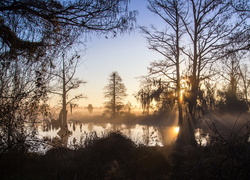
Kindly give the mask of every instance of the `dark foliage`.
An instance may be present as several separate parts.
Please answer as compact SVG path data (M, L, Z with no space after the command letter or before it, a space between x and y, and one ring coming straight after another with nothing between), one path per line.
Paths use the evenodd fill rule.
M0 148L0 154L17 149L25 151L35 144L29 143L32 140L36 140L35 136L37 132L36 128L36 124L48 117L48 106L45 102L49 99L47 95L49 92L48 85L52 80L56 66L56 61L61 53L67 54L67 50L80 43L92 33L109 35L111 33L114 37L118 33L129 31L134 28L136 12L128 10L128 0L74 0L70 1L46 0L38 0L34 1L28 0L2 0L0 3ZM82 81L75 79L71 76L70 86L66 90L77 88ZM80 96L76 96L67 102L69 103L71 100L80 98ZM65 107L62 115L66 116ZM74 57L69 63L73 64ZM40 114L44 117L39 119ZM64 71L66 74L70 74Z
M14 153L10 153L1 158L0 164L1 172L1 179L6 179L10 180L19 179L58 179L62 180L73 179L249 179L250 157L249 153L250 147L249 143L236 143L231 146L221 143L212 146L200 147L184 147L181 149L176 149L172 146L158 147L153 147L137 146L129 139L118 133L111 133L106 137L99 139L92 140L87 147L74 150L67 149L62 147L49 150L45 155L41 155L32 153L23 154Z
M112 32L115 34L118 32L123 32L129 29L133 28L133 23L135 19L136 12L128 11L128 0L87 0L60 1L54 0L50 1L40 0L35 1L27 0L21 0L17 1L13 0L5 0L0 2L0 44L5 52L0 51L0 58L6 59L8 57L12 58L20 56L29 57L33 57L32 61L45 55L46 55L49 46L51 52L53 48L56 48L71 46L83 33L96 32L105 33Z

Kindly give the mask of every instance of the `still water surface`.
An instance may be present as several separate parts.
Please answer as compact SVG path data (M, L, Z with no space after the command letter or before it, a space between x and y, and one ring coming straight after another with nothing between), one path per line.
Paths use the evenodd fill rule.
M140 124L132 125L125 125L127 124L116 125L108 123L98 124L90 123L86 124L77 122L70 122L68 125L69 130L71 133L67 139L67 147L73 148L78 145L84 145L84 142L89 139L99 137L105 137L108 133L113 132L119 132L133 141L138 145L142 144L148 146L158 146L169 145L175 142L178 132L179 128L177 126L165 127L158 126L138 125ZM46 138L52 140L56 138L60 138L58 133L61 129L52 129L52 127L45 128L41 126L38 130L39 138ZM208 143L208 139L205 137L201 137L201 129L197 129L195 135L196 139L199 144L204 146ZM48 148L44 148L45 150Z

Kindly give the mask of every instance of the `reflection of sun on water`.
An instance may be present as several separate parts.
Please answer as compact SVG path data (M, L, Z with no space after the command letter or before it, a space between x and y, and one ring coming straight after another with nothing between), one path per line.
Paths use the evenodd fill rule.
M184 89L180 90L180 94L182 98L183 97Z
M179 127L177 126L172 126L168 127L164 127L161 131L163 133L163 137L162 135L163 139L162 140L163 144L167 145L172 144L177 140L177 138L179 131Z
M197 130L196 128L195 137L195 138L198 144L202 146L204 146L209 145L207 144L211 141L210 140L209 134L207 134L203 133L202 129L198 128Z

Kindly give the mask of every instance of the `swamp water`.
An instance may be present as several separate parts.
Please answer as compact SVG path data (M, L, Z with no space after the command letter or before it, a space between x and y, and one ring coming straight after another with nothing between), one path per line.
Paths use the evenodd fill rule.
M128 125L124 124L116 125L108 123L98 124L91 123L69 122L68 127L70 134L67 136L65 146L72 148L78 147L80 146L84 147L86 142L92 139L104 137L111 132L119 132L130 139L138 145L154 146L158 146L169 145L175 142L178 134L179 128L176 126L166 127L161 126L157 126L139 125L140 124L132 125ZM44 127L40 126L38 129L38 138L43 139L45 138L51 142L55 139L60 139L60 128L54 129L51 127ZM197 129L195 133L196 141L197 139L198 144L205 146L208 142L208 136L201 135L202 129ZM44 152L49 149L49 146L41 148Z

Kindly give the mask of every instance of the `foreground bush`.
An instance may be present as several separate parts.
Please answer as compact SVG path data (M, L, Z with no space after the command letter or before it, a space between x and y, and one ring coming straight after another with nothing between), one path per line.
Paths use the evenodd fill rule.
M102 179L163 179L249 179L250 159L249 155L250 149L249 143L244 144L244 147L239 145L230 149L226 146L222 144L218 144L213 146L201 147L185 147L176 150L174 146L156 147L136 146L131 140L118 133L111 133L104 138L93 140L87 144L88 146L74 150L62 147L49 150L45 155L40 155L33 153L20 154L16 152L7 154L1 157L0 165L1 171L1 179L16 180L22 179L33 180L33 179L40 180L59 180Z

